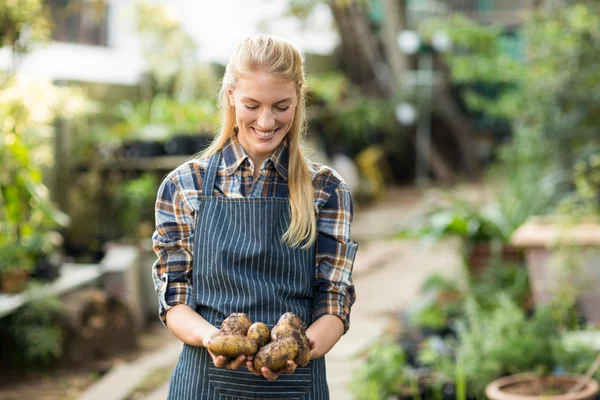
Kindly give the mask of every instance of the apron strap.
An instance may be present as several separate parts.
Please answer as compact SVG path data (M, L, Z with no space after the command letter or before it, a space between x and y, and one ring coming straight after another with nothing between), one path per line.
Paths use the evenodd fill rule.
M218 169L221 159L221 151L219 150L211 156L209 160L206 172L204 176L203 182L202 193L203 196L212 196L214 186L215 186L216 177Z

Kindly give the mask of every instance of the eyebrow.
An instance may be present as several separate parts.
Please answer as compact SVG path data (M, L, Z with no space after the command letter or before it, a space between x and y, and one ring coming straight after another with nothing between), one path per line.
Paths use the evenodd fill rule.
M259 103L261 102L250 97L243 97L242 100L245 101L249 101L257 103ZM294 100L290 97L283 99L276 102L275 104L277 104L291 101Z

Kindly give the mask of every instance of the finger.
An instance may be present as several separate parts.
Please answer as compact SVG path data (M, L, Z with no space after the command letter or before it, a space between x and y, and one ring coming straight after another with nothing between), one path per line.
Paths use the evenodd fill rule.
M213 362L215 366L216 367L221 368L226 365L227 359L227 358L221 355L219 356L213 357Z
M290 360L288 360L286 364L286 366L284 370L284 373L290 374L294 372L297 367L297 364Z
M275 373L277 372L273 372L267 367L263 367L261 370L262 373L265 378L271 381L274 381L279 377L280 373L281 372Z
M254 375L259 376L263 376L261 372L260 371L255 369L252 361L248 361L247 360L246 365L249 371L253 373Z
M242 365L243 365L245 360L245 356L243 355L241 355L236 358L230 361L229 364L229 368L233 370L239 369L238 368Z

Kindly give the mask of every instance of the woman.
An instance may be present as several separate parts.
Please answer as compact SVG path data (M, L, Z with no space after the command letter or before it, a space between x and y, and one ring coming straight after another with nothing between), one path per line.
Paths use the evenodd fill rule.
M152 271L160 301L160 317L170 331L185 344L171 378L169 399L329 399L324 356L348 329L350 310L355 298L351 275L357 244L349 238L352 215L352 198L347 186L333 169L306 161L300 148L305 126L305 84L303 63L299 51L282 39L261 35L248 38L240 45L227 66L220 93L221 121L220 132L209 148L196 159L183 164L168 175L161 184L156 205L156 231L152 238L158 259ZM245 312L253 322L263 322L272 327L284 312L292 312L303 318L311 345L311 361L306 368L299 368L290 360L283 374L273 372L265 367L260 371L253 370L251 354L230 360L210 354L205 347L224 319L234 312Z

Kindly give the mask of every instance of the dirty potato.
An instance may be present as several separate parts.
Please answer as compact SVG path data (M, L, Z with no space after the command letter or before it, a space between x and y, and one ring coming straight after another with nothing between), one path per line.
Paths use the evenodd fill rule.
M267 325L261 322L257 322L252 324L248 330L247 335L251 339L255 340L259 349L269 343L271 338L271 334L269 329Z
M221 333L227 335L238 335L245 336L248 330L252 323L249 317L244 313L233 313L224 320L220 328Z
M304 322L298 316L291 312L287 312L281 316L279 320L273 330L272 334L273 338L283 337L287 337L291 336L293 331L298 331L305 335L306 328Z
M255 341L245 336L237 335L229 335L223 334L221 335L217 335L210 339L207 346L209 351L216 355L222 355L228 358L234 358L243 355L254 355L258 349Z
M272 372L279 372L285 368L287 360L294 360L298 351L298 347L296 341L290 337L283 337L285 338L280 338L272 342L261 348L255 356L253 361L254 369L260 371L263 366L267 366Z
M306 335L306 327L302 320L296 315L290 312L289 312L282 315L277 324L273 329L272 336L277 339L279 338L290 337L294 339L297 343L298 351L294 361L297 365L303 367L307 365L310 359L310 344Z

